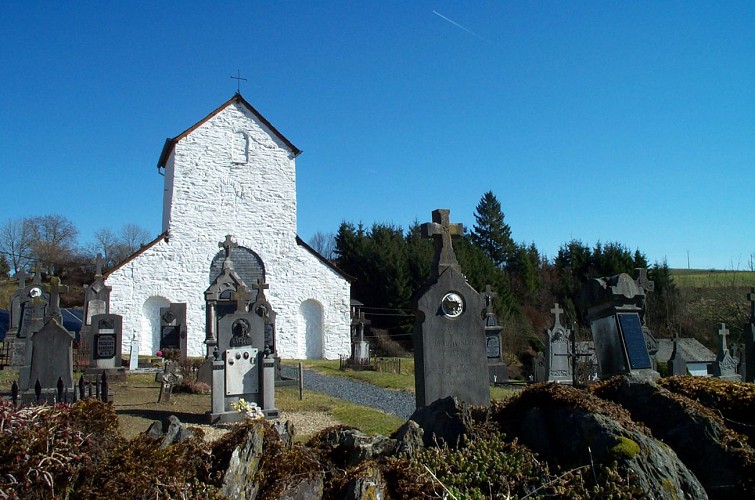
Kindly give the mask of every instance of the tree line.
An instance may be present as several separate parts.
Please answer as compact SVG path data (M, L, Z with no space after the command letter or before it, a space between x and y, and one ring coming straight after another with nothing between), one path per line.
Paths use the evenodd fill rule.
M586 325L578 299L583 285L592 278L627 273L634 277L636 268L649 268L649 278L655 281L655 291L648 299L648 320L653 331L670 332L673 304L678 295L666 262L649 265L646 256L639 249L631 250L619 242L587 244L576 239L562 244L553 260L543 256L534 243L515 242L499 201L492 192L486 192L474 210L474 227L452 241L463 274L472 287L482 292L489 284L497 295L493 303L499 323L514 324L519 332L539 333L553 321L549 311L557 301L565 308L570 322ZM343 222L335 235L316 234L310 242L316 250L324 250L339 268L356 279L352 284L352 297L363 303L372 313L373 325L387 329L396 334L407 334L412 330L412 295L429 280L434 250L433 241L420 237L420 225L416 221L405 230L398 225L375 223L368 227L360 223Z

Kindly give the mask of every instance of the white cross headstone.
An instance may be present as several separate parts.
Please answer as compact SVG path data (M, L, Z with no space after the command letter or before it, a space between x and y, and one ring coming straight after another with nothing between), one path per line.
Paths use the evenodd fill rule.
M139 344L138 340L135 335L131 342L130 360L129 365L129 370L136 370L138 367L139 348Z

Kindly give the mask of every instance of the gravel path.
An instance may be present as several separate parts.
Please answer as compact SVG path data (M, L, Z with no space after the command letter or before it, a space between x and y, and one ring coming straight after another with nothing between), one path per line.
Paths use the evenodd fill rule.
M407 420L415 410L415 395L404 391L385 389L361 382L338 377L325 376L311 370L304 369L304 388L320 392L361 405L373 408L398 417ZM298 378L298 368L283 365L281 370L283 377Z

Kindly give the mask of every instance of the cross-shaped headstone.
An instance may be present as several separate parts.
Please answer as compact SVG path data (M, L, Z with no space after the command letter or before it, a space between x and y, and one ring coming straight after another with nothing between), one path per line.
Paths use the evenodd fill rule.
M237 243L233 242L231 234L227 234L224 241L218 243L219 248L223 248L225 251L225 258L228 259L230 258L231 249L238 247Z
M42 271L42 267L40 265L36 264L35 264L33 281L31 282L34 284L41 285L42 281L41 275Z
M14 277L15 278L19 280L19 289L23 289L26 285L26 281L30 276L23 268L15 274Z
M364 312L360 312L359 316L357 320L357 321L359 325L359 341L363 341L364 339L364 329L365 325L370 325L371 321L365 318L365 314Z
M431 237L434 239L435 253L434 271L439 275L444 270L449 267L453 267L460 272L460 267L456 258L452 245L452 236L459 236L463 234L463 225L449 222L450 209L437 209L432 212L432 222L421 224L421 236L425 238Z
M639 288L643 289L645 291L654 291L654 281L649 280L647 274L647 268L636 268L638 275L637 279L635 280Z
M270 288L269 284L265 283L264 279L258 279L257 282L252 285L252 288L258 292L256 301L262 301L266 300L264 289L265 290Z
M486 314L491 315L493 314L492 300L497 297L497 293L493 292L491 285L487 284L485 290L483 294L485 299L486 305Z
M559 326L560 326L560 316L564 311L564 310L560 308L558 303L554 303L554 308L549 311L556 316L555 317L554 327Z
M102 254L98 253L96 257L95 262L96 268L95 277L102 277L102 272L104 264L104 260Z
M237 290L231 294L236 302L236 313L243 313L247 312L247 304L251 301L252 295L250 291L244 286L239 286Z
M721 337L721 352L723 353L727 351L727 346L726 337L728 336L729 332L729 331L726 327L725 323L721 323L721 327L718 332Z
M50 293L50 308L48 312L48 317L58 319L60 322L62 319L60 308L60 294L68 292L69 287L60 283L60 278L56 277L52 277L48 289Z
M755 287L753 287L752 289L751 287L751 291L747 296L748 299L751 303L751 314L750 321L751 323L755 323Z

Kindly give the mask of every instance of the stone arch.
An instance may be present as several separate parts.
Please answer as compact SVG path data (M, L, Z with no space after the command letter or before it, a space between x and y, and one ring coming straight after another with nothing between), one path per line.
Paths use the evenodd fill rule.
M308 299L301 303L299 309L299 338L304 340L305 354L305 359L321 359L323 356L323 307L321 303L312 299Z
M141 324L141 337L146 344L142 351L143 353L147 346L151 355L157 351L160 342L160 308L170 306L170 302L167 298L160 296L150 296L144 303L142 307Z
M235 247L231 249L230 256L234 269L237 274L252 293L252 302L256 299L256 291L251 288L253 284L257 283L258 279L265 280L265 269L263 261L255 252L248 248L244 247ZM211 263L208 284L213 284L222 271L225 258L225 250L220 250L214 257Z

